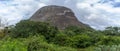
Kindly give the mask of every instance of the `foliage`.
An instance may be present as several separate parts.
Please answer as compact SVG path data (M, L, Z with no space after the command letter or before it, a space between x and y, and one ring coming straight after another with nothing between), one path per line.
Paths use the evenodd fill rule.
M65 31L64 29L65 34L69 34L69 37L71 34L71 36L85 32L90 31L92 31L92 29L83 28L78 26L69 26L67 27L66 27Z
M68 42L70 37L65 34L57 34L54 39L53 42L53 43L63 46L69 46Z
M95 44L97 45L111 45L120 44L120 38L116 37L108 36L104 36L100 38L102 39Z
M120 51L120 45L114 45L110 46L100 45L94 49L96 50L94 51Z
M37 22L26 20L24 20L16 24L15 28L13 28L11 29L11 33L12 37L27 37L35 35L42 35L40 34L44 35L48 40L50 37L54 37L55 35L58 31L56 27L52 26L48 23L42 22Z
M92 45L94 45L98 42L101 41L102 37L103 39L104 34L101 33L103 32L97 31L93 30L95 31L90 32L86 31L88 32L84 32L80 34L84 34L90 37L91 39L90 38Z
M1 40L0 43L0 51L27 51L27 47L24 45L25 44L19 41L14 39L9 38L6 40Z
M45 36L39 35L41 36L33 36L26 38L21 38L13 39L9 37L5 38L1 40L0 41L0 51L78 51L76 49L69 47L60 46L53 44L51 44L47 43L44 37Z
M114 27L110 26L112 27L106 27L106 29L102 32L107 35L118 36L120 35L120 27Z
M0 38L3 38L5 35L4 31L1 29L0 32Z
M78 35L71 37L69 37L65 34L59 34L55 37L54 42L56 44L58 44L64 46L68 46L76 48L84 48L90 46L92 42L91 43L91 39L88 35L82 34L83 35Z
M95 30L88 28L82 28L78 26L70 26L63 30L59 30L55 27L49 24L50 23L40 22L36 22L27 20L23 20L16 24L16 26L11 27L7 27L9 28L2 30L4 31L0 31L0 37L4 37L0 40L0 51L9 51L7 50L12 51L78 51L74 48L77 48L78 50L79 51L79 49L80 47L80 50L80 51L84 51L85 50L81 50L81 48L83 49L90 48L91 46L95 47L93 46L104 45L116 45L120 44L119 27L109 27L104 30L100 31L99 30ZM100 49L99 46L98 49ZM10 36L5 36L8 35ZM86 51L88 51L87 49Z
M91 39L88 35L82 34L84 35L78 35L73 37L73 47L82 48L83 48L87 47L91 45Z
M42 46L41 43L46 43L45 37L41 35L37 36L34 36L28 37L25 41L28 47L27 46L28 51L35 51L40 50Z
M33 43L29 44L31 48L28 48L28 51L78 51L76 49L68 47L63 47L57 46L53 44L49 44L45 42L44 43L38 42L31 42Z

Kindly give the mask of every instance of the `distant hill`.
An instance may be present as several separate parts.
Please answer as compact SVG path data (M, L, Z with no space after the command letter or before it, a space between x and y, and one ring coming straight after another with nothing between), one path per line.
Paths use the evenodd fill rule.
M89 26L83 23L78 21L72 10L68 8L63 6L49 5L50 6L46 6L41 8L34 14L33 15L30 19L30 20L35 21L49 22L51 24L59 28L60 29L64 29L69 26L79 26L83 28L89 27L90 28Z

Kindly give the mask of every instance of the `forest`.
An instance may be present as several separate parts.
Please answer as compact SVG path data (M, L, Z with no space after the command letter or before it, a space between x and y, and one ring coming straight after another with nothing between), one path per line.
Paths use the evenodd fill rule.
M58 29L57 27L53 26L50 24L46 22L36 22L27 20L23 20L21 21L14 26L10 26L6 27L5 28L0 30L0 51L120 51L120 27L115 27L109 26L111 27L106 27L105 30L97 30L90 28L82 28L78 26L71 26L67 27L63 30Z

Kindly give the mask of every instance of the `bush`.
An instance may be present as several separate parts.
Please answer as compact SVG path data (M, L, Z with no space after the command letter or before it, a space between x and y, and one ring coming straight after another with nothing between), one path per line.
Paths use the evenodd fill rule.
M91 39L93 45L96 45L96 43L102 40L105 35L103 34L101 34L103 33L98 31L94 31L92 32L88 32L82 33L88 35Z
M110 46L100 45L94 49L96 50L94 51L120 51L120 45L114 45Z
M3 38L5 39L0 40L0 51L78 51L76 49L69 47L60 46L53 44L51 44L47 43L44 37L45 36L40 35L38 36L31 36L27 38L19 38L13 39L9 37Z
M74 35L79 34L85 31L85 29L78 26L68 26L67 28L66 26L65 33L65 34Z
M44 38L43 36L33 36L31 37L30 37L25 40L28 47L27 48L28 51L78 51L75 49L70 47L66 47L60 46L53 44L48 44Z
M74 40L72 40L73 42L72 46L78 48L85 48L90 46L92 42L91 43L91 39L88 35L82 34L84 35L77 35L72 38Z
M100 41L97 42L96 45L113 45L117 44L117 46L120 42L120 38L119 37L109 36L105 36L101 37Z
M9 38L6 40L1 40L0 43L0 51L27 51L27 46L25 46L25 44L19 41L14 39Z
M40 48L41 44L42 43L46 43L45 37L41 35L37 36L33 36L29 37L25 40L24 40L26 43L28 47L27 46L28 51L35 51L40 50L41 46Z
M0 38L2 39L5 35L4 31L2 30L0 30Z
M22 21L18 23L17 23L15 27L11 29L11 34L9 34L13 37L23 37L23 38L35 35L44 35L46 38L47 39L51 38L49 37L54 37L55 35L58 31L58 29L56 27L52 26L48 23L42 22L37 22L26 20L24 20Z
M106 29L102 32L106 35L115 36L120 36L120 27L114 27L110 26L112 27L106 27Z
M57 34L55 38L54 39L53 43L57 44L61 46L65 46L77 48L85 48L90 46L91 44L92 46L92 38L90 37L86 34L82 34L71 36L73 37L66 35L68 34Z
M71 41L69 39L70 37L68 35L64 34L57 34L54 39L53 42L55 44L57 44L61 46L68 46L71 45L67 42ZM51 41L52 41L52 40L51 39Z

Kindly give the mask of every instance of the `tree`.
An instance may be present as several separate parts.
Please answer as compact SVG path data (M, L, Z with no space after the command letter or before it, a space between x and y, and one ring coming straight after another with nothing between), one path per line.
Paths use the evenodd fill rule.
M50 39L50 37L54 37L55 35L58 31L58 29L56 27L52 26L48 23L42 22L37 22L26 20L22 20L24 21L19 21L21 22L17 23L15 27L11 29L11 33L12 37L23 37L24 38L30 36L37 35L41 34L39 35L43 35L47 38L45 39Z
M114 27L110 26L112 27L106 27L106 28L103 32L107 35L120 35L120 27Z
M82 28L78 26L68 26L67 28L66 26L65 33L66 34L68 34L72 36L72 35L76 35L82 33L89 31L92 31L92 29L88 28Z
M77 35L72 38L73 40L73 45L71 46L75 47L80 48L85 48L91 45L92 41L91 43L91 39L88 35L84 34L81 34L83 35Z
M68 40L69 42L68 38L70 38L68 35L64 34L57 34L54 39L53 42L53 43L57 44L61 46L69 46L71 44L68 44ZM52 40L51 39L51 41L52 41Z

